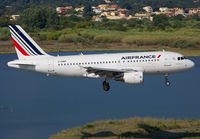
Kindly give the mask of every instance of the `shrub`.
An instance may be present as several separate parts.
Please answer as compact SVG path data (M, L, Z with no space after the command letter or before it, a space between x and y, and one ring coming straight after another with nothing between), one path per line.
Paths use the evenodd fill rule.
M7 27L5 28L0 28L0 40L8 40L10 38L10 34L8 28Z
M200 23L196 23L198 24L193 25L193 28L197 28L200 29Z
M4 41L9 39L9 35L5 34L4 35L0 35L0 40L3 40Z
M170 46L178 48L185 48L192 47L196 47L196 43L187 39L182 38L178 38L170 42Z
M57 32L53 33L52 32L47 35L47 40L58 40L59 36L60 38L61 33Z
M148 45L157 45L158 44L158 40L154 37L146 36L127 36L123 38L122 41L123 42L129 44L135 44L139 46Z
M45 40L47 40L47 34L43 34L35 33L30 33L30 35L33 39L34 40L40 41Z
M101 34L103 35L96 35L98 36L94 37L94 41L98 43L110 43L117 42L121 42L121 38L122 40L121 36L117 35L105 34Z
M58 40L61 42L71 42L76 43L84 41L82 37L75 34L64 34L60 36Z
M92 124L87 124L83 127L86 128L94 128L94 125Z

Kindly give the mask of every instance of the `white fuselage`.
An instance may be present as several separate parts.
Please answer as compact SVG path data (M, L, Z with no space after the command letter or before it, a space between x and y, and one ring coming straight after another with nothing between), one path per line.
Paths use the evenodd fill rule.
M38 72L48 74L69 77L77 77L100 78L106 78L103 76L98 76L95 74L89 74L85 67L90 67L121 70L126 69L144 72L142 74L166 74L180 72L188 70L194 67L194 63L190 60L184 58L181 54L172 52L164 52L158 51L160 52L138 52L126 53L104 54L95 54L85 55L63 56L38 56L34 58L23 60L17 60L8 62L8 66L16 68ZM23 64L15 64L19 62L19 61Z
M114 78L117 81L121 81L128 84L140 84L144 82L144 74L165 74L165 83L168 87L171 84L168 80L168 74L173 73L185 71L190 69L194 67L194 64L191 60L187 59L182 55L177 53L171 52L138 52L126 53L104 54L83 55L67 56L51 56L44 52L34 40L18 25L10 25L9 27L11 35L16 51L18 58L18 60L11 61L6 64L10 67L37 72L43 73L49 75L55 75L69 77L97 78L106 78L103 82L103 88L106 92L110 89L109 82L106 80Z

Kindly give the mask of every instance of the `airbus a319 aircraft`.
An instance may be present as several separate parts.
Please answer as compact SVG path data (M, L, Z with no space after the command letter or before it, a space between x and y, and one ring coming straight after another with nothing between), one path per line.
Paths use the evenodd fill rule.
M178 53L161 51L155 52L136 52L126 53L104 54L91 54L87 55L79 54L81 55L63 56L52 56L44 52L34 40L18 25L10 25L9 27L12 39L17 53L18 59L7 63L9 67L36 72L43 73L49 75L55 75L69 77L94 78L104 78L103 84L103 88L106 92L110 89L109 80L114 79L117 81L121 81L128 84L140 84L144 82L144 78L143 75L148 74L164 74L165 79L165 83L168 87L170 84L168 77L169 74L174 73L186 71L191 69L195 66L194 62L186 58L182 55Z

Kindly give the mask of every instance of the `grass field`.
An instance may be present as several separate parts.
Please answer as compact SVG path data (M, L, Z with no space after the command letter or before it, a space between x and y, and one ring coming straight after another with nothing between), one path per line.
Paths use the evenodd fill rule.
M162 50L162 49L179 52L187 56L200 56L200 29L189 27L191 28L183 28L178 30L166 31L155 31L151 32L147 31L142 31L138 29L133 29L125 32L121 31L106 30L92 29L74 29L68 28L58 31L40 31L36 33L31 32L29 33L32 38L38 42L43 49L48 52L67 51L108 51L112 50L123 51L129 51L129 50L133 51L156 50ZM10 41L8 41L9 36L9 32L7 28L0 28L0 53L13 53L15 52Z
M186 119L182 120L174 119L160 119L148 118L144 118L134 117L136 118L132 118L120 120L116 120L98 121L93 123L89 123L83 126L84 127L79 127L66 130L64 130L55 135L51 136L50 139L134 139L141 138L168 139L180 139L182 138L187 139L185 138L192 139L199 139L200 137L200 120L192 119Z

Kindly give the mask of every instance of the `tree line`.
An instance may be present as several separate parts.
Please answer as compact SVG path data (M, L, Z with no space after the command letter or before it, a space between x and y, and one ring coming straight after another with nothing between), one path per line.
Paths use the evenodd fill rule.
M0 15L3 13L8 15L13 14L19 14L23 12L23 10L29 8L33 5L40 6L44 6L48 7L55 8L59 6L65 6L69 5L75 7L85 6L89 5L96 6L100 4L105 4L105 1L103 0L16 0L1 0L0 7ZM173 8L177 7L182 8L191 8L200 7L200 0L111 0L113 4L118 4L121 8L125 8L129 10L133 10L136 12L138 12L142 10L142 7L146 6L150 6L153 7L154 10L158 10L159 7L166 7ZM12 6L12 8L6 8L6 6Z
M146 19L141 20L135 19L125 20L127 19L115 20L109 20L105 18L100 22L96 22L89 19L87 14L85 14L85 17L78 17L74 15L68 17L60 16L59 17L55 10L56 9L44 7L32 6L32 7L25 10L21 15L17 21L10 21L9 17L5 16L1 16L0 19L0 27L6 27L10 24L19 24L26 28L30 31L39 30L43 29L44 30L50 29L55 30L60 30L66 28L91 28L95 29L112 30L126 31L133 28L141 30L153 31L158 30L164 30L169 31L174 29L181 28L188 26L195 27L199 27L200 20L200 16L182 17L184 16L180 15L173 17L168 17L164 15L158 15L153 17L153 21L150 21ZM85 11L85 13L87 12L89 11Z
M0 27L5 27L9 25L10 24L19 24L25 27L30 30L52 29L59 30L66 28L94 28L98 29L115 30L126 31L132 28L136 28L142 30L144 29L149 31L160 30L167 30L180 28L188 26L192 26L195 24L199 24L200 18L199 16L184 17L180 15L173 17L168 17L164 15L158 15L153 17L153 21L150 21L146 19L141 20L135 19L125 20L127 19L115 20L109 20L105 18L100 22L96 22L91 20L87 18L85 18L89 16L85 13L85 17L78 17L74 15L68 17L60 16L59 17L55 10L56 9L44 7L32 6L32 7L25 10L21 15L17 21L10 21L8 17L6 16L1 16L0 19ZM196 22L191 22L191 21L195 21ZM89 11L84 11L87 12Z

